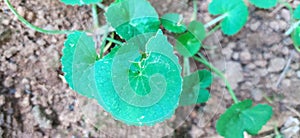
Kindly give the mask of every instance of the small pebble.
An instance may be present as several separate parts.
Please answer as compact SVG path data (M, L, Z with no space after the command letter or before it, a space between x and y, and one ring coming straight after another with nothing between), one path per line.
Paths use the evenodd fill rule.
M282 58L275 58L271 60L270 63L269 68L268 66L268 71L271 72L278 72L282 70L283 70L284 66L285 66L285 62L287 62Z
M253 89L251 92L251 94L254 100L257 101L261 101L263 99L262 90L258 89Z
M256 22L250 25L250 29L253 31L257 31L257 30L261 24L259 21Z
M244 51L240 53L240 58L242 63L248 63L251 59L251 53L247 50Z
M285 9L282 9L281 12L281 16L285 21L289 22L290 20L290 14L289 10Z
M298 72L296 73L298 78L300 79L300 71L296 71Z
M3 104L4 106L5 100L5 99L4 95L0 95L0 108Z

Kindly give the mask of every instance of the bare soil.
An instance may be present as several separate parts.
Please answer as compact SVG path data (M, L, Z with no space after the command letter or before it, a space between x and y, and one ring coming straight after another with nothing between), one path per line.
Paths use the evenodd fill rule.
M115 120L94 101L81 96L72 91L64 81L60 61L65 35L48 35L35 32L27 28L17 20L5 5L1 0L0 5L0 137L96 137L196 137L219 137L215 129L216 120L232 103L230 96L227 92L222 81L217 76L210 90L212 97L206 104L189 107L180 107L172 118L164 123L151 127L140 127L128 126ZM299 119L300 105L300 54L295 52L291 39L283 34L289 26L290 16L287 9L283 8L275 13L271 12L276 8L269 10L262 10L249 5L250 16L247 24L239 33L233 36L225 36L219 30L203 43L210 48L202 51L216 67L224 71L229 79L239 99L253 99L255 103L267 103L273 106L274 116L262 130L258 137L268 136L274 132L274 126L281 128L288 118L294 116ZM42 1L26 0L21 1L13 0L11 2L22 16L32 23L40 27L50 29L87 30L92 28L92 21L90 6L75 7L67 6L56 0L46 0ZM149 0L161 15L168 12L179 12L185 17L185 22L189 22L193 10L191 1L185 0ZM207 11L207 6L211 0L199 0L198 20L206 23L213 18ZM292 61L290 66L279 86L275 86L288 60L292 56ZM300 3L296 0L291 3L294 7ZM104 16L100 15L101 23L105 22ZM199 68L204 68L196 63L192 63ZM293 137L300 137L299 132Z

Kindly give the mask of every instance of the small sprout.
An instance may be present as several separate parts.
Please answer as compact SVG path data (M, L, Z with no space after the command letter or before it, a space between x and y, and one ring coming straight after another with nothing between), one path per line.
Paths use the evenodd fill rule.
M278 2L278 0L249 0L249 2L259 8L268 9L276 6Z
M188 28L188 32L185 33L181 35L177 38L177 42L175 48L179 53L185 57L190 57L194 55L198 52L201 47L202 43L201 42L205 39L206 35L205 29L203 24L200 22L196 21L192 21L189 25Z
M81 7L81 5L96 4L100 2L102 2L102 0L61 0L61 2L65 3L67 5L72 5L72 6L76 5L80 5Z
M255 105L257 106L252 107L252 101L250 100L244 100L244 101L237 103L233 105L222 114L218 120L216 125L217 131L220 135L225 137L226 138L243 138L244 136L244 131L248 132L249 134L253 135L257 134L262 127L262 126L266 124L273 114L272 109L269 105L261 104Z
M183 18L182 15L175 13L168 13L164 15L160 18L161 22L164 28L170 32L175 33L182 33L186 31L186 27L183 22Z
M213 82L213 78L212 73L206 70L198 70L190 75L183 78L183 89L181 94L180 101L179 105L182 106L192 105L197 104L204 103L209 99L210 95L207 89L212 83Z
M222 14L223 15L225 14L226 16L221 23L221 29L225 35L233 35L239 32L246 23L248 16L248 9L243 0L213 0L210 4L208 10L212 15L218 15Z

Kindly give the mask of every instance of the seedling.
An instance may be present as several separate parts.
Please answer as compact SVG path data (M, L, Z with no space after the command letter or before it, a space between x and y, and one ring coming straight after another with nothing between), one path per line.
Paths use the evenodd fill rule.
M222 79L223 79L232 98L234 103L220 118L217 122L217 130L219 134L227 138L238 138L243 137L244 130L250 134L257 134L260 129L270 118L272 114L272 110L271 106L259 104L252 107L252 100L239 101L223 73L209 63L206 59L199 51L205 38L220 27L225 34L230 35L234 35L243 27L247 20L248 16L248 11L245 3L241 0L213 0L208 9L211 14L220 16L205 25L197 20L197 9L196 0L193 1L194 7L193 17L187 27L182 21L182 16L175 13L167 13L160 18L155 10L147 0L117 0L107 7L101 4L102 0L82 0L78 1L62 0L65 4L74 5L91 5L94 21L94 29L107 28L102 35L102 40L99 53L96 52L97 45L92 36L88 35L87 31L82 31L46 30L32 25L17 13L8 0L4 1L19 20L29 27L40 32L50 34L69 34L64 44L63 55L61 59L62 67L66 80L71 88L80 94L89 98L96 99L100 105L116 119L121 121L129 125L134 125L141 126L145 125L150 126L163 121L171 117L178 106L184 106L207 102L210 96L208 89L213 80L212 73L207 70L198 70L193 73L190 72L189 58L196 60L204 65ZM181 55L184 59L183 72L173 48L160 28L160 24L166 30L177 35L177 41L175 48ZM98 20L97 6L105 11L105 16L108 23L100 26ZM261 8L273 7L275 3L263 3L253 0L249 1ZM218 25L211 31L206 33L207 28L219 22L220 20L222 25ZM124 40L114 39L115 33ZM115 32L108 31L111 26Z

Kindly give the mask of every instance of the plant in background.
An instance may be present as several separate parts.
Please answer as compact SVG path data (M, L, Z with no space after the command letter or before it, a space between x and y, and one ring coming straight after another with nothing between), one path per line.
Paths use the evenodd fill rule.
M295 10L293 10L292 6L287 3L284 4L288 7L288 8L290 11L291 16L292 14L291 18L292 16L291 22L291 26L285 33L286 36L291 35L292 41L293 39L295 49L299 52L300 52L300 6L299 4Z
M147 0L117 0L107 7L101 4L102 0L60 0L69 5L91 5L94 21L94 34L101 35L101 39L93 39L93 37L88 35L90 32L82 31L46 30L35 26L31 24L18 14L8 0L5 0L5 2L18 19L29 27L40 32L50 34L67 34L68 36L65 42L61 61L66 80L71 88L80 94L90 98L96 99L100 105L116 119L121 121L129 125L135 125L139 126L148 125L152 125L165 120L171 117L178 106L184 106L197 104L206 102L211 95L207 89L212 84L213 78L211 71L219 77L223 79L234 103L219 119L216 124L217 132L221 135L227 138L242 138L245 131L253 135L257 134L262 127L272 117L272 108L264 104L260 104L253 106L251 100L239 101L223 73L208 62L208 60L201 54L202 42L208 36L220 28L227 35L233 35L239 32L245 24L249 13L244 1L240 0L213 0L208 7L208 11L213 15L219 15L217 18L206 24L197 21L197 1L193 0L194 10L190 24L186 26L183 22L183 17L176 13L167 13L160 18L155 10ZM168 42L167 37L160 28L160 24L166 30L175 35L177 41L174 47L180 54L183 58L183 63L182 68L177 57L174 53L173 46ZM267 0L263 2L255 0L248 1L260 8L270 8L277 4L277 0ZM210 71L206 70L198 70L191 73L189 60L193 59L205 65ZM98 7L105 11L105 15L107 23L100 27L98 20ZM104 29L104 33L98 34L99 28ZM208 28L215 25L216 26L207 33ZM115 39L116 34L123 39ZM101 41L99 46L97 41ZM112 32L110 28L114 28ZM214 25L219 22L220 24Z

